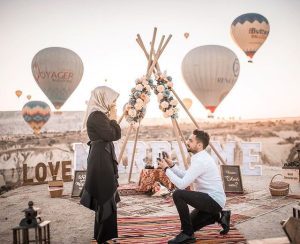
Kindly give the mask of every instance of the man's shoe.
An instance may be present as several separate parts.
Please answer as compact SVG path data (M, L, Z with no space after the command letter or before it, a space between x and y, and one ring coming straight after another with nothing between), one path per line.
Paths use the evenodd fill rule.
M190 236L186 234L183 232L182 232L179 234L174 238L168 241L168 244L173 244L182 243L180 244L187 243L194 243L196 242L196 238L194 236L194 234L193 234Z
M231 211L229 210L225 211L222 211L221 213L221 217L219 221L220 225L222 226L223 230L220 231L220 234L223 235L227 234L229 232L230 228L230 219Z

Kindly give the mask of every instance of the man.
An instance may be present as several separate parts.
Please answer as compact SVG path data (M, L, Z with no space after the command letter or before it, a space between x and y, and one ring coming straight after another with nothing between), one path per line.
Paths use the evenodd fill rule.
M191 164L188 170L184 171L179 169L165 153L165 157L159 162L159 166L165 170L166 174L172 183L178 188L173 194L173 199L180 217L182 232L173 239L169 240L169 244L176 243L194 243L196 240L193 233L207 225L213 224L218 221L224 229L219 233L223 234L227 234L229 230L230 211L222 211L225 205L226 199L221 178L218 167L213 158L209 155L205 149L209 143L209 136L206 132L198 130L194 130L187 142L187 147L188 151L194 154L191 158ZM184 190L193 183L194 191ZM194 209L190 215L188 205L194 207Z

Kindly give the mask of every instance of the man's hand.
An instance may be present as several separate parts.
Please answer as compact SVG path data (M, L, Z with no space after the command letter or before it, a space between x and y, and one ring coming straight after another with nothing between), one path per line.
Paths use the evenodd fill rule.
M171 167L174 165L174 164L171 158L167 153L163 151L162 153L164 158L164 159L170 168Z
M113 106L111 106L109 114L109 119L112 120L117 120L117 110L115 105Z
M158 161L158 166L164 170L168 167L169 167L169 166L165 160L163 159Z

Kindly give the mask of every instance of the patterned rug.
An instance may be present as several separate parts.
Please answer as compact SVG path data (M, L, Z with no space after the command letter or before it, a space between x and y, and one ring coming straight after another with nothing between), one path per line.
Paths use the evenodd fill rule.
M119 234L119 238L115 240L115 243L125 244L138 243L156 244L167 243L167 241L175 236L179 233L180 227L180 222L177 216L163 216L159 217L133 217L119 218L118 221ZM211 225L206 227L195 233L195 237L197 238L197 243L228 243L226 244L235 243L246 243L246 239L236 228L232 226L230 231L227 235L223 236L219 234L221 227L217 225Z
M137 183L129 183L127 184L123 184L118 187L118 191L121 197L122 196L138 195L142 195L146 193L139 191L139 188Z

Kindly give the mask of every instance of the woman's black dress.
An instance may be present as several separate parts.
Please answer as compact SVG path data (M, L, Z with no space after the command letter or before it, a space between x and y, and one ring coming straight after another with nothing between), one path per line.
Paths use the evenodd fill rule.
M117 191L118 183L118 164L114 149L113 141L119 140L121 137L121 129L115 120L109 120L105 114L99 111L95 111L90 114L87 121L87 132L90 140L89 144L90 148L89 155L87 161L87 171L86 182L82 194L80 202L81 204L90 209L95 211L94 238L100 243L102 243L113 238L118 238L117 223L117 214L116 203L120 201L120 199Z

